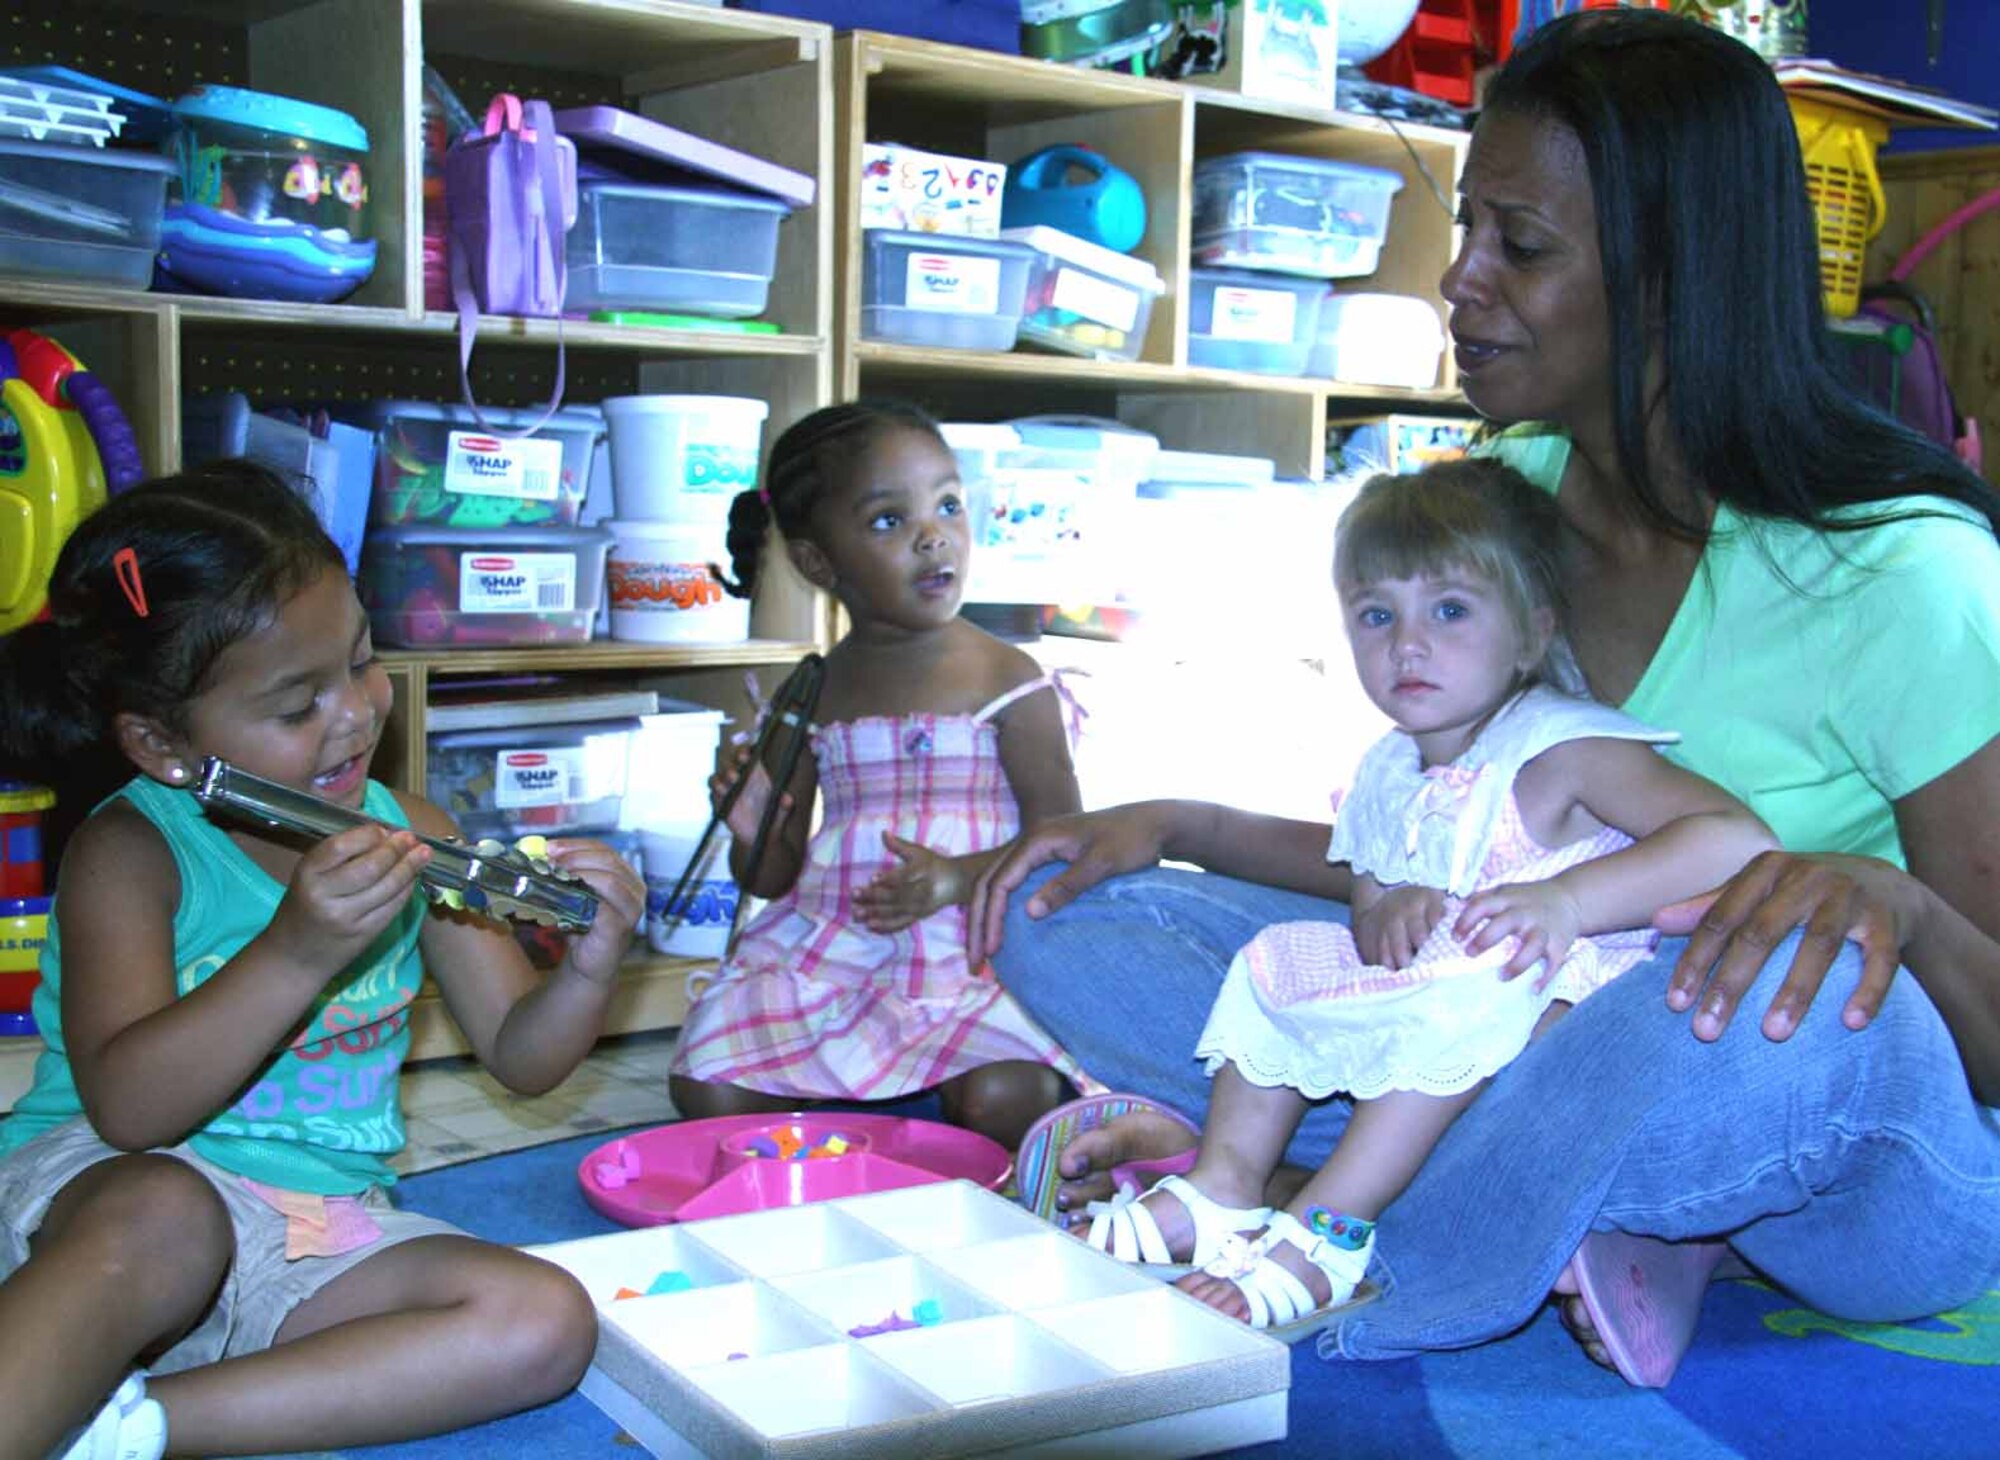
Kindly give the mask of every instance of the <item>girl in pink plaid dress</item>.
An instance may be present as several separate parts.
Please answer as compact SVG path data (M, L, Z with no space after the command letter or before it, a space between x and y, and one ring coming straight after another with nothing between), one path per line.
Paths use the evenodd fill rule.
M1354 925L1300 921L1267 926L1233 960L1194 1053L1214 1076L1208 1119L1191 1171L1164 1179L1145 1197L1092 1205L1091 1241L1132 1262L1199 1265L1181 1284L1204 1302L1293 1340L1322 1327L1356 1296L1374 1248L1374 1224L1489 1078L1519 1055L1540 1025L1648 956L1656 910L1719 885L1775 842L1760 820L1721 788L1665 760L1655 748L1678 738L1564 690L1576 677L1555 631L1556 561L1562 530L1553 499L1498 462L1473 459L1367 483L1338 526L1334 573L1361 688L1397 726L1366 754L1338 811L1327 859L1352 868ZM1308 1104L1338 1094L1352 1098L1353 1115L1331 1157L1282 1207L1264 1206L1266 1185Z
M779 768L744 751L711 785L718 802L739 774L752 777L731 813L732 871L747 892L771 900L691 1005L676 1052L671 1087L676 1106L689 1117L788 1110L823 1099L876 1100L937 1088L947 1118L1013 1148L1030 1122L1071 1095L1079 1073L1065 1054L966 953L963 904L978 877L1023 826L1079 809L1061 689L1028 656L957 617L971 533L953 457L929 419L909 406L867 401L823 409L794 424L773 446L764 491L739 495L731 514L730 547L741 593L750 591L772 525L797 571L844 607L850 632L829 654L808 755L785 787L762 866L742 866ZM821 829L807 838L814 792L824 797Z

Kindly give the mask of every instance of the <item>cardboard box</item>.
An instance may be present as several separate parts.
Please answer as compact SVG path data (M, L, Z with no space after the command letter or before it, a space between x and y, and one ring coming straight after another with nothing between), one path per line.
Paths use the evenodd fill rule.
M861 228L882 228L991 239L999 235L1006 164L931 153L893 143L871 143L864 146L859 192Z

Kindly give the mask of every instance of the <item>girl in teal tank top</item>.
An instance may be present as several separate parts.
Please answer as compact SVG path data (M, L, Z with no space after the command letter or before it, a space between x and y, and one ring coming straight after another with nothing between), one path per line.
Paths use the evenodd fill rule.
M31 1090L0 1129L0 1341L17 1359L0 1371L0 1402L29 1453L140 1455L326 1449L432 1433L549 1400L574 1385L595 1347L595 1314L580 1287L554 1267L395 1212L383 1194L404 1135L397 1091L412 1001L428 971L484 1065L511 1090L540 1094L568 1075L595 1041L645 894L620 857L593 841L554 842L549 856L596 892L601 911L554 972L538 976L505 927L465 913L430 913L415 891L431 837L457 834L441 810L367 779L392 696L340 554L303 500L260 468L225 463L132 489L85 522L62 550L49 587L49 618L0 641L0 763L69 785L99 763L120 769L63 852L35 1012L47 1043ZM313 844L210 821L187 787L205 756L364 811L376 821Z

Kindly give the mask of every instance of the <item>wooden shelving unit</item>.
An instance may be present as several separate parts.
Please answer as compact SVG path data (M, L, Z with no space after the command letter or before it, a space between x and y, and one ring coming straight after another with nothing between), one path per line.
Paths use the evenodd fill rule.
M1268 454L1287 475L1320 475L1327 418L1455 402L1449 364L1435 389L1398 392L1195 368L1186 363L1190 176L1196 158L1249 146L1338 157L1399 169L1406 178L1376 286L1430 297L1456 243L1447 205L1465 154L1463 136L865 32L838 37L818 24L661 0L18 0L0 29L11 63L59 62L168 98L204 81L285 93L351 112L371 134L378 270L349 303L318 306L162 295L0 278L0 321L57 335L108 382L134 422L150 470L178 467L182 399L227 388L274 400L457 399L456 317L424 309L421 272L423 67L432 65L471 105L502 89L568 106L614 103L785 164L819 180L819 200L784 223L768 315L783 331L770 337L565 323L570 401L657 389L755 395L772 403L766 441L810 409L865 391L894 391L957 419L997 419L1045 410L1113 416L1157 433L1168 447ZM850 181L863 141L893 138L940 151L1010 161L1051 141L1096 146L1142 181L1152 221L1139 253L1167 279L1138 361L1121 365L1033 353L969 354L860 339L861 238ZM831 636L829 608L782 561L756 606L751 643L703 649L600 643L566 648L386 653L399 704L375 770L393 783L422 789L425 703L434 684L479 676L543 672L645 686L728 709L740 707L744 669L785 665ZM529 405L548 396L558 333L552 320L487 319L481 323L473 383L481 401ZM620 1031L678 1023L687 961L636 957L611 1027ZM448 1052L455 1038L433 1000L418 1019L418 1053Z

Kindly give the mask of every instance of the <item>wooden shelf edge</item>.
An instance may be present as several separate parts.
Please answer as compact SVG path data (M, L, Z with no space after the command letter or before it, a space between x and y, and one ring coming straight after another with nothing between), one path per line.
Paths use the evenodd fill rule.
M653 669L714 668L790 663L817 649L811 642L767 639L718 644L660 644L597 640L579 644L559 644L527 648L441 648L433 650L384 649L377 655L385 670L421 669L434 674L507 672L547 669L568 673L591 670L627 671Z
M273 328L308 327L314 330L452 339L457 331L457 316L439 311L416 315L396 308L337 304L329 305L177 295L7 277L0 279L0 303L70 313L111 313L165 317L170 312L181 321L198 326L235 324ZM569 320L562 323L562 340L577 348L608 349L662 355L738 356L811 359L825 351L828 341L819 335L741 335L723 331L675 330ZM558 326L553 319L482 316L477 336L482 343L554 345Z
M684 1022L687 1007L686 984L689 973L714 966L713 959L680 958L651 955L632 960L623 972L604 1025L604 1037L678 1027ZM471 1050L436 990L428 985L411 1007L412 1041L406 1064L470 1054Z
M1142 362L1121 362L1023 352L999 353L913 346L881 341L858 341L853 354L860 368L911 374L947 374L982 378L1092 384L1112 388L1207 390L1327 397L1332 402L1382 404L1465 404L1461 394L1447 387L1418 388L1364 385L1313 377L1293 377Z

